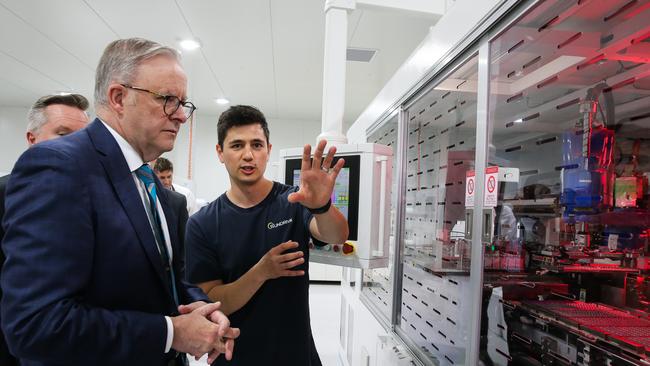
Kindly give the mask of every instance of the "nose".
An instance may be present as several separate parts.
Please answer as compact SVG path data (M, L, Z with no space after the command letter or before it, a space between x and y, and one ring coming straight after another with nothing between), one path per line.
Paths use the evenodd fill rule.
M182 124L186 122L188 118L187 117L182 106L178 106L180 107L170 116L170 119L174 121L177 121Z
M249 147L247 147L244 152L244 156L243 157L245 161L249 161L253 160L253 152L251 148Z

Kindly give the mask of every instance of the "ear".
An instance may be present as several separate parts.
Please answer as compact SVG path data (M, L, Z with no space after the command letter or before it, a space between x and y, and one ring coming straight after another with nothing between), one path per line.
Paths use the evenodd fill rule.
M126 96L124 87L118 84L111 84L108 89L107 94L107 101L109 106L111 110L115 111L118 115L122 115L124 113L124 109Z
M218 156L218 157L221 163L224 163L223 155L223 151L222 147L218 144L216 145L216 149Z
M30 131L29 130L26 134L26 138L29 146L30 146L34 145L36 140L36 136Z
M272 148L272 144L269 143L268 146L267 163L270 160Z

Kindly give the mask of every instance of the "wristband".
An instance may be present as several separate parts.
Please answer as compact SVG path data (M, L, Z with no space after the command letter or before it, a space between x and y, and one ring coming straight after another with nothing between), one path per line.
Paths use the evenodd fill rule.
M309 212L313 214L321 214L325 213L330 209L331 205L331 199L329 199L327 203L323 206L319 208L311 209L313 208L308 208Z

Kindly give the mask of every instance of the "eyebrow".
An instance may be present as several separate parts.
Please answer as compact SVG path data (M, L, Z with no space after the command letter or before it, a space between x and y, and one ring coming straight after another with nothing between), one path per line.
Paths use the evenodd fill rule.
M237 140L233 140L228 143L230 145L238 143L245 143L246 141L242 139L235 139ZM260 142L264 143L265 141L262 139L254 138L256 139L249 140L254 143L255 142Z

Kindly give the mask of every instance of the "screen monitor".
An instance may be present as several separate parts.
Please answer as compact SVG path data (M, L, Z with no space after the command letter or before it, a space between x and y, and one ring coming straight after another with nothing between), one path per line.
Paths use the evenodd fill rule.
M359 176L359 172L360 156L352 156L344 156L345 163L338 176L331 196L332 204L347 218L350 232L348 240L357 240L358 208ZM300 182L300 177L301 159L287 159L285 168L285 184L299 186ZM336 157L332 164L333 166L342 157Z

